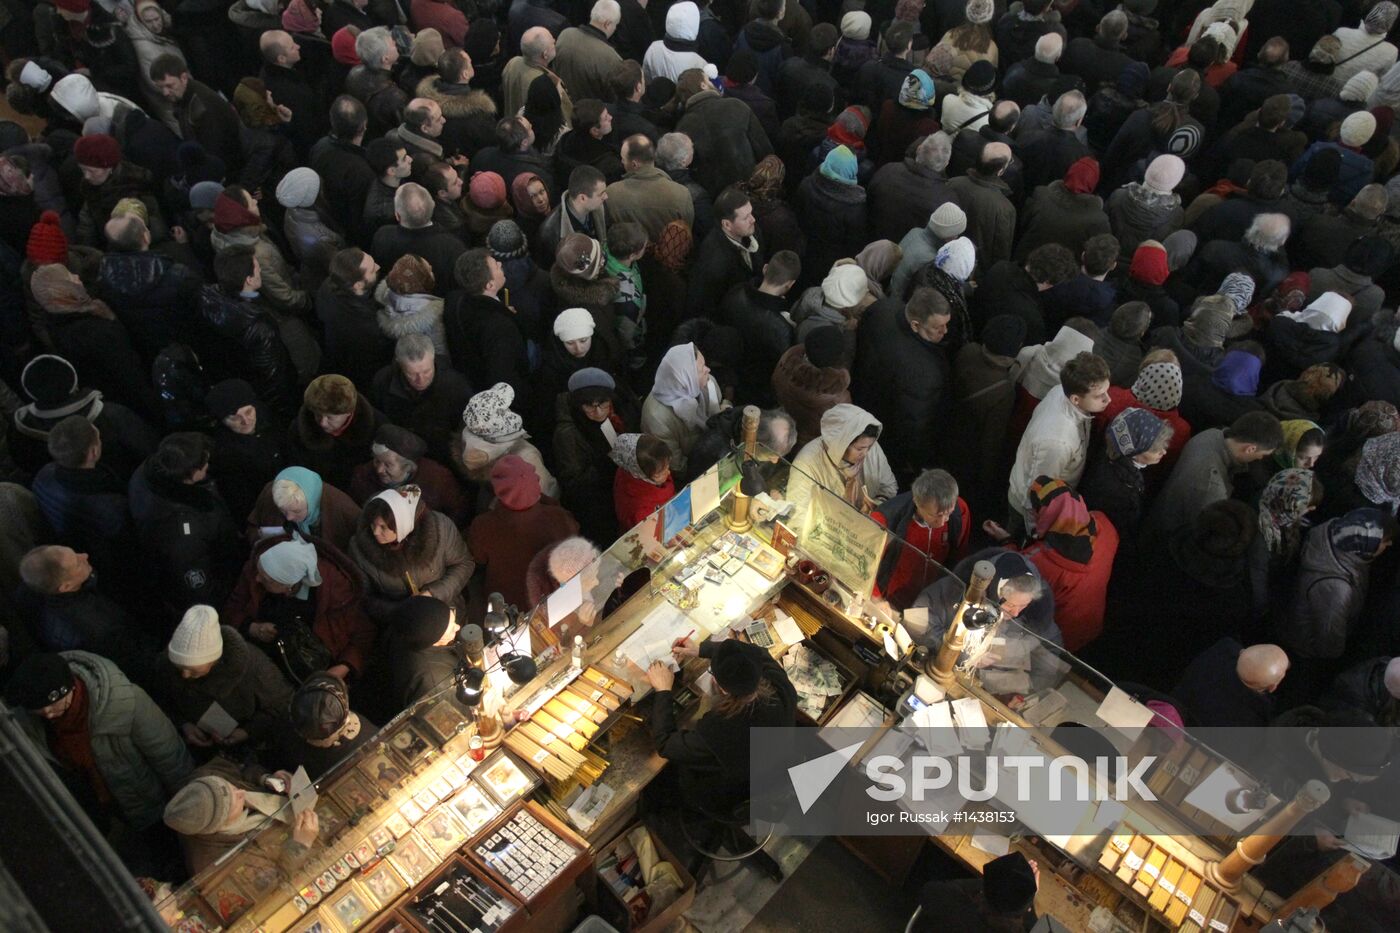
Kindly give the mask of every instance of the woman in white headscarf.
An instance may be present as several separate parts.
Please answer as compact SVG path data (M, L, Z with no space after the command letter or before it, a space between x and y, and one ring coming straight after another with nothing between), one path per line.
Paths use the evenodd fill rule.
M223 612L223 623L238 629L275 658L281 668L299 679L312 671L301 669L299 658L307 658L311 670L323 669L343 679L352 679L364 671L373 650L376 629L364 610L361 577L343 552L323 542L311 543L294 532L264 539L256 545ZM305 639L307 632L325 651L318 659L311 659L316 645ZM288 670L288 657L297 670Z
M652 391L644 402L641 418L641 430L662 439L672 450L671 469L681 475L685 475L687 456L704 429L710 416L730 405L722 401L718 384L712 376L703 356L692 342L669 348L657 370Z
M359 527L350 545L350 556L365 578L367 585L365 604L371 617L382 625L398 604L414 595L430 595L466 614L462 593L476 565L454 522L442 513L428 510L421 500L421 490L410 485L384 491L365 503Z
M1216 24L1227 24L1232 30L1234 38L1226 55L1227 59L1233 55L1235 44L1244 34L1248 26L1247 14L1253 5L1253 0L1218 0L1214 4L1201 11L1196 18L1190 30L1185 44L1189 46L1195 43L1198 38L1208 33L1209 27ZM1217 38L1222 38L1221 33L1210 33Z
M151 80L149 74L150 65L161 55L172 54L185 61L183 50L170 34L172 18L157 0L135 0L134 11L124 2L116 8L116 15L132 43L138 60L139 82L147 112L161 120L174 132L179 132L179 126L171 107Z
M872 415L854 404L838 404L827 410L821 418L821 436L807 443L794 459L786 490L786 498L795 505L791 518L799 528L805 526L812 501L819 494L818 487L866 514L898 492L897 482L878 441L883 425Z

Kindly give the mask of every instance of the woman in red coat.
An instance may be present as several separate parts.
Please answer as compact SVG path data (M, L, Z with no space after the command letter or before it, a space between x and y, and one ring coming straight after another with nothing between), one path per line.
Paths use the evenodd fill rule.
M314 537L309 541L283 534L259 541L224 609L221 619L277 658L276 640L287 639L290 627L305 624L327 652L325 670L348 681L363 673L371 660L376 629L363 608L363 586L358 572L342 552Z
M1107 589L1120 537L1111 522L1101 511L1090 512L1083 499L1061 480L1040 475L1031 485L1029 498L1035 519L1033 537L1022 546L1009 545L1033 563L1053 592L1056 622L1062 632L1065 649L1075 654L1099 636L1103 628ZM1004 539L1010 536L995 523L987 522L983 525L991 536Z
M670 469L670 449L663 440L648 434L623 434L618 436L611 457L618 465L613 484L614 504L620 530L629 530L652 514L657 509L674 497L676 491Z

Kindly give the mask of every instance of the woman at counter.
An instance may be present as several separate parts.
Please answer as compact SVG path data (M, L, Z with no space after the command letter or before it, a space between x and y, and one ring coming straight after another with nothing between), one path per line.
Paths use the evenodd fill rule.
M864 513L868 513L898 492L896 479L878 441L883 426L875 417L854 404L838 404L827 410L821 418L821 436L807 443L794 460L787 487L787 499L794 504L793 521L800 525L805 522L816 487L821 487Z
M443 513L428 510L421 500L420 490L413 485L385 491L367 502L361 516L360 526L350 544L350 556L368 583L365 605L370 617L383 624L398 604L415 595L433 596L464 613L465 609L461 594L476 567L456 525Z
M247 518L246 532L250 545L255 546L262 538L270 536L268 529L286 530L286 525L292 525L304 538L317 537L343 551L347 549L360 514L360 508L344 491L324 483L321 477L312 470L296 466L283 469L263 488Z
M718 701L692 729L680 730L671 696L675 675L665 663L656 660L646 672L646 679L656 692L649 725L658 753L675 767L670 770L678 784L680 799L685 806L715 816L726 817L750 795L750 728L794 726L797 694L781 665L764 648L730 639L697 645L689 638L677 641L671 651L678 665L696 656L710 660L710 669L719 693Z

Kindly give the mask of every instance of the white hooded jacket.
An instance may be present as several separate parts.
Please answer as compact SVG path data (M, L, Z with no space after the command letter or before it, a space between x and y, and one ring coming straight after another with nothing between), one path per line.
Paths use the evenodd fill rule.
M113 120L119 108L126 107L136 111L141 109L133 102L121 96L104 92L98 92L86 75L71 73L55 83L49 97L81 123L97 115Z
M805 527L811 502L819 493L817 487L827 490L838 500L844 500L846 476L839 466L849 445L871 425L882 430L882 422L855 404L844 403L833 406L821 416L821 436L807 443L793 461L785 497L795 505L792 517L797 532ZM898 494L897 482L878 441L870 448L861 466L865 494L878 503Z
M649 46L643 61L644 78L649 83L659 75L676 82L684 71L696 68L704 70L707 76L712 79L718 76L717 68L706 61L697 51L667 48L666 39L658 39ZM685 43L695 43L698 38L700 15L698 7L689 0L672 5L667 12L665 23L666 37Z
M1081 352L1093 352L1094 343L1091 338L1068 326L1062 326L1051 342L1024 348L1018 353L1017 360L1022 367L1021 386L1036 399L1044 399L1051 390L1060 384L1060 373L1065 363Z

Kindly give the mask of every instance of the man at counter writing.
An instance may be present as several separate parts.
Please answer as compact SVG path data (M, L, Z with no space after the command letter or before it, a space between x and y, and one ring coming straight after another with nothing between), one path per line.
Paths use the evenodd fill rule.
M645 676L656 692L649 723L658 753L671 764L649 791L649 795L676 793L684 807L727 819L735 808L750 797L750 727L794 726L797 695L782 666L764 648L732 639L698 645L688 636L673 643L672 653L677 665L697 656L708 659L718 692L717 701L692 729L680 730L671 693L676 675L664 662L654 661ZM660 804L663 798L652 796Z

